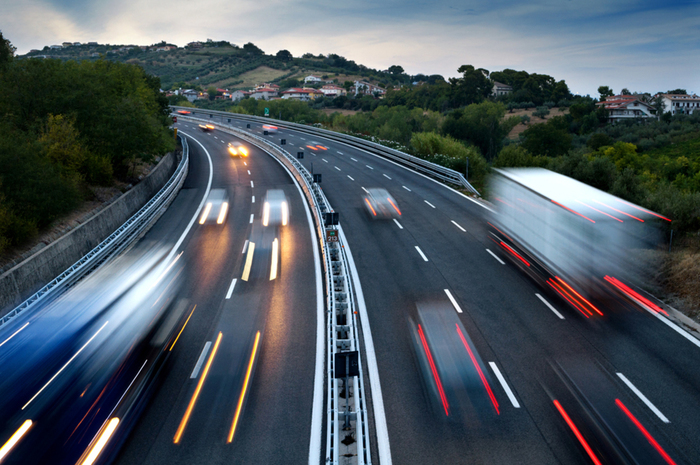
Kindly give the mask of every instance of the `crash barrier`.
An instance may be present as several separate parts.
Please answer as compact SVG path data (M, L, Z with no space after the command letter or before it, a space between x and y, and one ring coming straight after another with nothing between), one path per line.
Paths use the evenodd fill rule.
M15 316L30 309L37 303L50 297L55 297L93 271L107 260L118 255L151 226L162 214L178 193L188 173L189 152L186 139L180 135L183 149L182 157L175 171L167 182L150 200L115 231L71 266L20 304L0 318L0 327ZM87 222L7 272L0 280L0 288L3 296L20 295L19 287L22 280L39 273L38 268L51 267L51 258L39 259L41 254L53 253L58 254L65 253L69 246L60 243L64 241L79 240L79 233L86 230L92 222L97 221L104 215L112 215L119 202L128 200L128 193ZM53 257L54 262L59 259Z
M274 124L308 134L319 136L354 147L393 161L410 169L451 184L463 187L473 194L479 196L481 195L468 181L462 173L382 145L356 137L307 125L294 123L262 117L188 107L171 106L172 111L188 111L192 117L202 117L211 120L215 117L230 123L232 119L240 119L265 124Z
M326 294L326 369L327 403L325 464L338 464L341 456L344 464L371 465L371 455L364 381L360 352L357 315L355 309L354 285L348 268L344 245L339 238L337 221L333 222L333 210L319 184L313 181L313 177L299 161L288 152L264 138L225 124L218 124L214 126L250 143L275 156L290 172L296 179L304 194L312 212L322 253ZM177 115L184 120L199 123L204 120Z

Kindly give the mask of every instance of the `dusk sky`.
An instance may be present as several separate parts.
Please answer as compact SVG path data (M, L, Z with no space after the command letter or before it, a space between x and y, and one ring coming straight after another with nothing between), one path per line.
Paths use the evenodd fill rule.
M457 67L468 64L494 71L510 68L551 75L558 80L564 79L574 93L597 95L597 86L608 85L617 93L625 86L631 91L654 92L680 88L700 94L700 0L630 0L602 1L531 0L526 2L509 0L364 1L323 2L316 0L203 0L199 1L169 0L0 0L0 32L17 47L18 54L67 41L149 45L163 40L181 46L193 40L226 40L238 45L253 42L269 54L287 48L295 57L307 52L317 54L336 53L372 68L385 69L394 64L400 65L410 74L441 74L447 78L457 75Z

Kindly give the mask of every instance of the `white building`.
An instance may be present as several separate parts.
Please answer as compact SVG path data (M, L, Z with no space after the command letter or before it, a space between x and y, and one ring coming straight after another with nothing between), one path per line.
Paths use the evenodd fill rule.
M273 88L262 87L264 88L257 88L249 93L250 97L259 100L259 99L266 100L270 100L270 99L278 96L278 91Z
M232 92L231 92L230 96L233 101L239 101L246 97L246 96L250 95L250 92L245 91L241 90L237 90Z
M369 83L364 81L355 81L353 86L354 90L354 95L357 96L358 94L369 95L374 96L375 94L380 95L384 95L386 92L386 90L378 86Z
M310 75L304 78L304 83L313 83L322 82L322 79L319 77L312 75Z
M494 84L492 90L492 95L497 96L495 97L506 95L512 93L513 89L512 87L506 84L501 83L494 81Z
M630 119L647 118L654 117L652 106L639 100L637 96L631 95L619 95L607 97L605 101L596 104L605 108L608 112L608 121L613 123L620 120Z
M664 113L669 112L674 115L677 114L692 114L700 111L700 98L696 95L662 94L658 94L654 97L662 96L664 107Z
M325 85L319 90L327 97L335 97L347 95L347 91L343 88L339 86L335 85Z
M312 100L320 96L325 95L319 90L307 88L291 88L281 93L281 99L294 99L304 101Z

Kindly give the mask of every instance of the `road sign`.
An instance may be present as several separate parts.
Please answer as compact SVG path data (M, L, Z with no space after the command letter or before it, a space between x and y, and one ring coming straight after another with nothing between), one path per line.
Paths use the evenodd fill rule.
M338 230L333 230L329 229L327 230L326 231L326 242L339 242Z
M321 183L322 179L322 178L321 174L313 174L313 182L316 183Z
M177 123L177 116L174 116L172 117L173 123Z
M297 151L297 158L299 159L303 159L304 157L304 153L303 151L299 151L298 153Z
M339 216L338 212L330 212L328 213L324 213L324 220L325 226L339 225L338 224L339 220Z
M281 145L286 145L286 139L281 139Z
M269 108L266 107L264 110L264 116L269 116Z

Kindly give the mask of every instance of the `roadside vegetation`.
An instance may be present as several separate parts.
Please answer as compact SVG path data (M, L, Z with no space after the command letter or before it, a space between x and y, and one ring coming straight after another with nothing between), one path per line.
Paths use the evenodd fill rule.
M0 253L11 247L23 244L60 217L70 212L92 196L91 186L109 186L116 180L131 182L136 163L152 161L154 157L174 149L173 137L169 130L167 101L159 92L159 79L146 74L141 67L105 61L83 62L52 60L18 60L13 57L14 47L0 34L0 108Z

